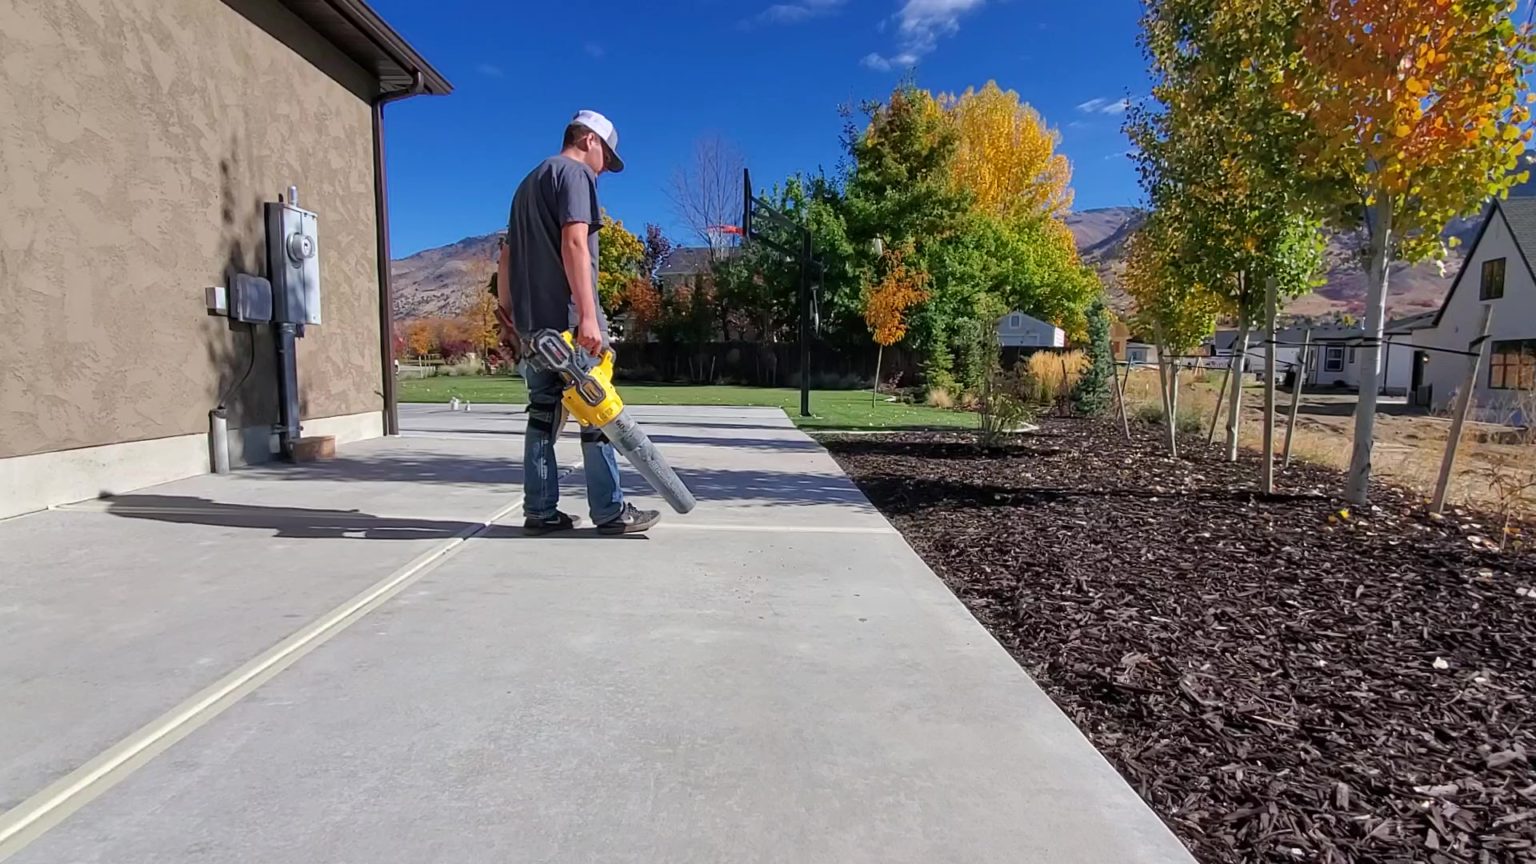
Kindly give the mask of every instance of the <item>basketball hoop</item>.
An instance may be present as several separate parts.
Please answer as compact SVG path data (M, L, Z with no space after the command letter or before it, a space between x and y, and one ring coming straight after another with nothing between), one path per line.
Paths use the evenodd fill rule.
M733 225L710 225L708 230L725 234L729 234L739 236L743 236L743 231L739 226Z

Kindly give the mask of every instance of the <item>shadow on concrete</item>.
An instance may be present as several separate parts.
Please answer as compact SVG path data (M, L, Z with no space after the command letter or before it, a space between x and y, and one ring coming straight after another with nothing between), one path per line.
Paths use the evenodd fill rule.
M705 435L695 436L648 432L648 436L653 443L659 445L673 444L680 445L715 446L731 448L777 452L798 452L815 453L822 449L816 442L795 438L746 438L730 436L712 437ZM469 428L439 428L428 430L410 430L407 437L430 440L433 435L473 436L493 439L507 436L507 431ZM573 427L568 427L560 441L561 445L577 440ZM516 457L521 458L520 443ZM657 424L646 423L647 428Z
M276 538L316 539L417 540L449 539L481 526L467 521L380 517L357 510L343 510L275 507L223 503L200 497L153 495L124 495L109 500L107 513L121 518L144 519L174 524L187 524L272 531ZM518 525L494 525L477 535L483 538L545 540L556 539L646 540L644 535L600 535L591 524L568 532L531 537Z
M200 497L132 494L108 499L107 513L123 518L144 519L175 524L188 524L273 531L278 538L401 540L447 539L477 526L465 521L380 517L357 510L342 510L278 507L223 503Z
M420 483L447 485L502 485L522 489L522 449L520 444L513 453L510 449L504 456L485 458L432 454L393 453L377 457L353 456L332 460L294 465L282 462L274 462L248 468L241 474L258 479L292 481ZM560 458L563 465L578 453L574 437L570 444L561 446Z

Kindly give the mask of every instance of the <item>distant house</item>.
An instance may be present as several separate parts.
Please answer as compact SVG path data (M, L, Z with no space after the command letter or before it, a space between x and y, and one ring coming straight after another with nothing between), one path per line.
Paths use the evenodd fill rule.
M1492 202L1448 295L1428 326L1415 332L1413 342L1419 350L1412 385L1421 402L1440 410L1450 406L1465 383L1467 357L1432 350L1465 351L1479 329L1483 308L1491 307L1490 338L1472 397L1478 414L1488 419L1507 419L1521 393L1536 390L1536 283L1528 253L1536 249L1536 198L1527 193Z
M1364 328L1359 326L1320 325L1311 327L1311 358L1307 365L1306 386L1358 389L1362 373ZM1379 393L1406 395L1412 388L1414 351L1411 339L1414 331L1427 325L1431 313L1386 322L1385 332ZM1300 363L1301 346L1309 329L1304 325L1293 325L1276 331L1276 374L1279 379L1288 379ZM1237 330L1220 330L1205 344L1209 355L1220 360L1214 365L1223 367L1229 363L1238 337ZM1244 365L1245 372L1262 376L1266 361L1263 332L1256 330L1250 332L1248 353Z
M705 247L675 247L669 253L658 269L658 276L664 288L674 288L678 285L692 282L695 277L710 273L714 254L718 251Z
M999 344L1003 347L1064 347L1066 343L1065 332L1060 328L1018 311L1014 311L1000 319L997 325Z
M1127 325L1116 318L1112 318L1110 330L1111 352L1116 361L1126 361L1128 347L1131 341L1131 331Z
M1159 355L1156 345L1138 342L1125 342L1123 361L1133 365L1152 365L1157 363Z

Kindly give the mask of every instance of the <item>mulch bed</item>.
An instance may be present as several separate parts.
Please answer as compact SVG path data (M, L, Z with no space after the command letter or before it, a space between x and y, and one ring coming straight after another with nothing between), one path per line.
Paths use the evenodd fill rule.
M1396 489L1378 489L1368 512L1349 512L1334 496L1343 486L1337 473L1304 465L1281 473L1277 496L1258 494L1258 464L1251 456L1231 465L1200 441L1175 461L1162 452L1155 429L1141 428L1129 443L1115 425L1048 419L1038 433L985 453L959 435L827 439L834 456L975 615L1040 683L1201 860L1207 862L1532 862L1536 851L1536 550L1498 552L1498 521L1468 513L1431 521L1420 501Z

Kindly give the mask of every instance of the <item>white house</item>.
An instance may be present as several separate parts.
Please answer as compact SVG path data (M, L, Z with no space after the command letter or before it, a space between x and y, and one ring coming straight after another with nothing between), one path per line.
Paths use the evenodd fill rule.
M1491 307L1490 340L1484 347L1483 362L1472 396L1479 416L1493 421L1509 419L1524 391L1525 399L1536 386L1536 281L1527 252L1536 251L1536 197L1524 195L1491 203L1452 287L1431 325L1414 333L1414 342L1421 350L1414 385L1423 402L1438 410L1451 406L1466 381L1468 358L1431 349L1466 351L1478 332L1484 307Z
M1157 347L1151 344L1136 342L1127 342L1125 349L1125 361L1132 365L1157 365L1159 355Z
M1363 328L1322 325L1311 327L1311 353L1305 381L1307 387L1358 389L1363 365ZM1390 321L1385 325L1380 392L1384 394L1408 394L1412 386L1414 349L1411 338L1416 329L1428 325L1433 313ZM1302 344L1306 336L1307 327L1295 325L1276 331L1276 360L1278 377L1282 380L1289 379L1288 371L1299 364ZM1262 331L1251 331L1245 371L1262 377L1265 361L1265 349ZM1238 333L1234 330L1220 330L1206 344L1212 357L1230 359ZM1223 359L1221 366L1231 361Z
M1000 345L1004 347L1065 347L1066 340L1064 331L1060 328L1018 311L1014 311L1000 319L997 326Z
M1308 366L1308 386L1337 387L1357 390L1361 382L1365 352L1363 348L1364 328L1357 327L1314 330L1312 359ZM1431 313L1388 321L1385 325L1379 382L1379 392L1386 395L1408 395L1412 392L1415 358L1413 333L1429 324ZM1301 330L1288 331L1287 341L1301 341Z

